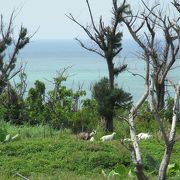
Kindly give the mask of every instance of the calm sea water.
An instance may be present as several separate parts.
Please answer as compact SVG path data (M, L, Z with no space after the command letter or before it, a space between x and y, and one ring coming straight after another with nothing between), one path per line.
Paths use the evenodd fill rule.
M87 96L90 97L91 93L90 89L93 83L97 81L101 78L108 75L107 66L105 60L101 57L87 51L81 48L77 42L73 40L62 40L50 41L41 40L37 41L32 41L22 52L19 57L19 63L26 64L25 72L27 73L28 79L28 87L32 87L36 80L42 80L46 85L47 91L53 88L53 85L50 81L57 75L57 71L61 71L65 68L70 67L66 72L69 77L67 80L66 85L70 88L76 89L80 86L87 91ZM131 72L136 73L144 74L144 65L143 61L138 60L134 54L137 49L137 47L129 41L125 41L123 44L124 49L123 50L120 57L116 58L116 64L123 63L123 62L128 64L128 68ZM126 91L132 94L135 102L142 94L143 92L143 86L144 82L143 79L137 76L133 76L130 72L125 71L119 75L119 76L116 80L120 88L121 87ZM180 68L177 68L169 73L169 78L176 82L180 79ZM180 61L177 61L175 66L180 66Z

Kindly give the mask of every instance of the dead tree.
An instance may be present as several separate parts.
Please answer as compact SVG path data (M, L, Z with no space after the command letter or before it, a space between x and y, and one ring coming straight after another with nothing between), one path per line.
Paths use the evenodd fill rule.
M178 11L180 14L180 4L179 0L174 0L172 3L174 6Z
M137 112L143 103L144 103L148 96L149 92L149 75L150 63L149 65L150 60L148 55L147 54L145 58L146 60L146 68L145 83L144 88L145 86L144 92L142 96L139 100L136 105L133 105L129 113L128 122L130 131L130 135L132 143L132 158L133 162L135 165L135 172L137 176L138 180L146 180L148 179L144 173L143 164L142 160L139 146L138 141L138 137L137 139L136 132L135 123L134 121L137 114Z
M158 180L164 180L166 176L166 172L170 159L174 143L175 143L176 125L178 119L179 109L180 84L177 86L175 86L175 94L173 111L172 124L169 134L166 134L165 128L162 121L160 117L159 111L162 107L160 108L157 90L158 87L157 84L164 81L168 72L176 60L179 49L179 45L177 41L179 37L177 32L178 28L178 19L171 21L169 17L163 18L159 10L158 17L154 11L154 10L158 6L154 6L151 10L144 2L145 9L148 11L144 11L141 15L133 15L131 11L130 16L125 17L123 21L126 25L135 41L136 41L143 50L144 58L143 58L146 62L146 74L145 89L144 93L142 97L137 104L131 108L129 115L128 122L130 130L130 134L132 143L132 149L133 161L136 167L136 175L139 180L147 179L143 171L143 165L137 138L136 134L136 130L134 120L136 116L137 112L139 108L148 96L150 93L151 101L151 108L154 116L159 126L159 128L163 136L165 143L165 149L161 164L160 166ZM164 45L158 44L158 41L156 31L157 27L163 30L164 36ZM150 72L152 73L151 87L149 78ZM162 96L164 99L164 90ZM148 32L143 33L146 29ZM144 38L140 35L144 34ZM162 51L159 50L161 46Z
M122 36L123 36L122 32L119 31L119 25L122 18L125 14L128 14L128 10L127 12L128 6L125 2L120 6L118 6L117 1L118 0L112 0L113 4L113 8L111 21L111 25L105 26L104 21L103 23L102 17L100 17L98 26L97 24L96 26L95 24L92 11L88 0L86 0L87 5L91 21L91 25L89 26L85 26L80 23L72 14L67 15L68 18L74 22L83 29L86 34L93 44L93 46L89 45L86 44L79 39L76 38L76 39L84 49L90 51L99 55L105 59L108 67L109 78L109 86L112 91L114 88L114 80L116 75L117 77L120 73L126 69L127 65L125 64L115 67L113 61L115 57L119 54L122 49L121 44ZM106 121L106 129L109 131L113 131L113 115L109 115L109 117ZM111 107L114 108L114 105ZM112 111L113 113L113 108Z
M179 15L177 19L174 20L174 22L170 22L173 28L176 32L179 40L179 47L180 45L180 26L177 22L179 21L180 17L180 2L178 0L174 0L172 3L176 9Z
M28 43L29 43L30 37L28 37L27 33L27 29L22 26L20 28L18 35L17 40L13 39L13 21L15 17L14 13L16 13L13 11L10 18L9 22L7 26L5 26L3 21L3 17L1 14L0 25L0 94L2 93L4 89L7 85L10 79L11 79L22 70L22 69L21 65L18 69L15 69L17 60L17 55L18 55L20 50ZM10 48L11 52L12 53L7 54L7 53Z
M179 43L177 43L178 36L176 26L180 20L178 17L175 21L165 14L160 9L158 3L151 8L148 7L146 3L142 0L142 5L143 3L144 8L143 12L135 14L130 9L130 14L122 19L127 27L131 35L135 41L140 47L142 49L143 53L147 55L152 65L152 70L154 75L155 87L157 103L157 109L161 111L164 107L165 93L165 81L168 73L171 68L176 60L179 49ZM159 34L164 34L160 39Z
M166 173L167 169L173 149L173 147L175 143L176 128L177 122L179 117L178 117L180 110L179 102L180 96L180 82L179 80L179 85L173 85L175 90L174 105L172 110L173 112L172 122L171 125L171 129L169 133L170 134L167 134L161 118L159 113L156 107L158 106L156 104L157 102L154 96L154 78L152 75L152 78L150 90L150 95L151 99L150 104L153 115L159 126L159 128L163 136L163 137L165 144L165 148L164 153L160 166L159 171L158 180L162 180L166 179Z

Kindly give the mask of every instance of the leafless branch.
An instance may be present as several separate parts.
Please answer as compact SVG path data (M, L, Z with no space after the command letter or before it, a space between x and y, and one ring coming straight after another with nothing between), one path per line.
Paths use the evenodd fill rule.
M134 76L138 76L144 79L142 80L145 80L145 77L140 74L131 72L130 70L126 70Z

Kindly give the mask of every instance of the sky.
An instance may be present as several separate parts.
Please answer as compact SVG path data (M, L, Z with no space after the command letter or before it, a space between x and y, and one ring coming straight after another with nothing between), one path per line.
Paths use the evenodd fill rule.
M87 7L85 0L0 0L1 7L0 8L0 12L3 16L4 22L8 22L10 15L15 8L16 10L16 17L14 21L15 28L13 29L18 30L18 28L21 24L28 29L29 34L36 33L32 39L74 39L75 37L79 37L83 38L86 37L82 29L73 22L67 18L65 14L72 13L78 20L80 22L85 26L90 20ZM112 7L112 0L89 0L94 17L96 22L101 14L106 23L110 22L111 13ZM133 7L137 8L139 0L134 1L130 0ZM124 36L128 37L129 36L128 32L124 31ZM169 0L160 0L165 2Z

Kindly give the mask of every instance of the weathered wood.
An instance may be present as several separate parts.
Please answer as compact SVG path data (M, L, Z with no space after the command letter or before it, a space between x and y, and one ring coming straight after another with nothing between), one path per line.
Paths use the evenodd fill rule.
M168 165L170 161L170 159L173 149L173 147L175 143L176 127L178 119L178 115L180 111L179 107L180 91L180 82L179 80L179 85L175 87L175 95L174 99L173 114L171 128L168 139L168 142L165 148L164 154L160 165L159 171L158 180L162 180L166 179L166 174Z
M139 146L138 141L138 139L136 135L136 130L134 120L137 114L138 109L139 109L146 99L147 99L149 91L149 59L147 59L146 64L146 69L145 86L144 93L137 103L136 105L133 105L130 111L128 121L129 126L130 130L130 134L133 147L132 154L133 155L132 159L135 166L136 167L135 172L137 176L138 180L146 180L148 179L144 173L143 168L143 164L142 160Z
M123 18L123 21L128 29L131 35L135 41L141 48L143 50L143 54L147 54L145 55L150 57L148 58L151 60L153 73L155 82L156 97L157 101L158 99L157 106L158 111L160 111L164 108L165 94L165 81L168 73L171 68L175 62L180 48L177 42L178 38L180 43L180 31L179 22L180 20L178 15L177 19L173 18L169 15L163 14L161 9L159 8L158 4L154 5L151 9L143 0L141 0L143 4L144 8L142 12L134 15L131 9L131 12L128 16ZM161 32L163 36L162 35L163 41L162 39L163 44L159 42L159 32ZM180 6L175 3L178 7Z
M24 176L19 173L17 173L15 174L25 180L30 180L28 178Z

